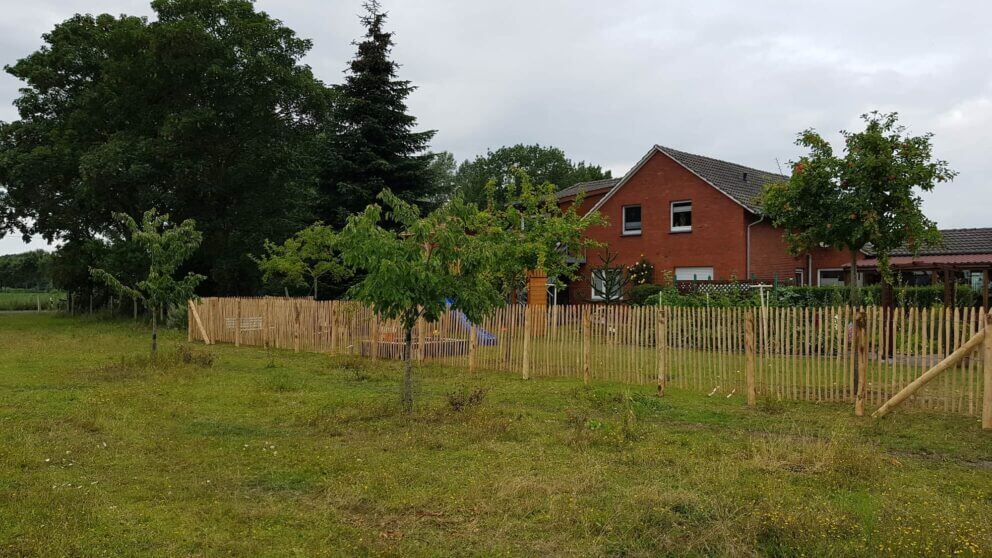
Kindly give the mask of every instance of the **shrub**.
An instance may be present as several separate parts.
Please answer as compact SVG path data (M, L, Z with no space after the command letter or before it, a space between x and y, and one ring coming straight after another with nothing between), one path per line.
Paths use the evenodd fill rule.
M194 348L186 344L179 344L176 349L176 358L181 362L185 364L190 364L205 368L211 367L214 362L214 355L209 351Z
M640 284L631 288L628 292L628 300L631 305L636 306L641 306L645 305L647 300L653 295L657 294L665 288L660 285L652 284ZM657 299L655 299L655 304L657 304Z
M466 388L447 393L446 398L450 409L455 412L460 412L469 408L480 405L483 401L488 391L486 388L479 387L475 388Z

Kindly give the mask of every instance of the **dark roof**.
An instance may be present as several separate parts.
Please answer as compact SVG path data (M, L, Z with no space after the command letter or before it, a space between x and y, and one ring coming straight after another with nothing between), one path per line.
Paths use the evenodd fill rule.
M610 178L598 180L582 182L556 192L556 196L560 199L565 197L574 196L580 193L591 194L609 190L619 182L621 178Z
M760 211L756 199L766 184L774 182L780 182L789 180L788 176L756 169L708 157L688 153L659 145L655 147L672 158L751 211L756 213Z
M917 255L921 256L936 255L975 254L987 254L992 253L992 228L962 228L960 229L945 229L940 231L943 241L941 245L921 248ZM905 247L892 251L891 256L910 256L914 253ZM874 254L873 248L869 245L865 247L865 253Z

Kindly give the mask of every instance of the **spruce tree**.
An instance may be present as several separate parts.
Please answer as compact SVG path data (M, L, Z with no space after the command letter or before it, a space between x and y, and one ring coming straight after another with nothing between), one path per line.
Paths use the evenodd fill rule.
M432 178L431 163L434 156L427 150L435 131L415 132L416 118L408 114L405 100L415 88L409 81L397 79L398 64L390 59L393 35L382 28L387 17L376 0L364 4L366 14L360 19L366 28L365 36L355 43L358 52L350 64L344 84L337 87L336 129L330 133L329 162L321 186L323 198L320 216L324 221L341 227L349 214L359 211L375 201L377 194L387 187L404 201L427 205L439 196L441 185Z

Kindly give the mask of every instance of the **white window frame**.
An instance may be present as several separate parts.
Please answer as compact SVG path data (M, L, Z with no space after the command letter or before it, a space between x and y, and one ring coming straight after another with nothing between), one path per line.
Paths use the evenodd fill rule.
M715 275L713 266L688 266L684 267L675 267L675 281L691 281L695 280L704 281L713 280ZM680 269L683 273L689 270L708 270L708 273L691 273L692 277L686 278L680 278ZM708 275L708 277L698 277L701 275Z
M670 202L670 232L675 233L692 232L692 225L686 226L674 226L674 216L676 212L676 204L688 204L688 209L680 208L678 212L680 213L689 212L691 221L692 207L692 200L679 200Z
M805 279L805 272L804 268L800 268L796 267L794 271L794 280L798 275L799 281L795 284L798 286L804 286L806 282Z
M590 299L594 301L601 301L607 299L597 293L604 291L602 283L605 281L599 278L600 286L599 290L596 289L597 276L605 271L605 269L593 269L590 273L590 281L591 295ZM624 298L622 291L614 300L623 300Z
M817 286L822 286L822 274L824 271L833 272L839 272L843 273L844 269L842 268L819 268L817 271ZM843 278L841 278L841 285L845 284L844 283Z
M621 212L621 219L622 225L621 232L621 236L638 236L642 234L643 224L643 207L639 204L622 205ZM628 231L626 227L627 223L626 214L626 208L636 207L642 210L640 229Z

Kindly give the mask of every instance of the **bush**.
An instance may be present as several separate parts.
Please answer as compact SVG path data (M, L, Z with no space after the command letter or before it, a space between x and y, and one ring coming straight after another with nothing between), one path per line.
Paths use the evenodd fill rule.
M479 406L483 401L488 390L487 388L478 387L470 389L462 389L445 394L450 409L455 412L460 412L469 408Z
M719 293L715 294L699 293L682 294L673 287L662 287L654 284L630 289L630 304L637 306L659 305L681 307L756 307L761 305L761 297L757 289L752 289L749 294L742 295ZM765 291L766 305L773 307L822 307L846 305L849 299L850 289L845 286L779 286ZM925 308L942 305L943 299L943 285L925 286L897 287L894 291L895 306L907 308ZM968 285L957 285L956 302L959 307L972 307L979 303L980 295ZM881 304L881 285L861 286L860 298L863 305L872 306ZM650 294L641 298L650 286Z
M652 284L641 284L631 288L628 293L628 300L631 305L636 306L643 306L650 297L658 293L665 288L660 285ZM655 304L657 304L657 299L655 299Z

